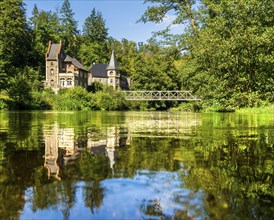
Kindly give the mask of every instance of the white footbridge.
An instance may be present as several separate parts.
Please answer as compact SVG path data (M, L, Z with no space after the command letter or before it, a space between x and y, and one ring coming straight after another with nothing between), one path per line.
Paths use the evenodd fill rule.
M151 101L201 101L201 98L195 96L191 94L191 91L123 91L126 100L140 101L144 100Z

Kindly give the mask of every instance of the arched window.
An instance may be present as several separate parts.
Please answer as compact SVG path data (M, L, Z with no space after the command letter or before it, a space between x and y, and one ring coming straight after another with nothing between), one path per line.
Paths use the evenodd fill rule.
M60 86L63 87L65 86L65 82L66 82L64 78L61 78L60 81Z
M51 80L50 83L51 86L55 85L54 84L54 80Z
M51 75L54 75L54 69L51 69L50 72Z
M112 75L113 73L113 71L110 71L109 74Z
M72 85L72 80L73 79L69 78L67 80L67 85L70 86Z

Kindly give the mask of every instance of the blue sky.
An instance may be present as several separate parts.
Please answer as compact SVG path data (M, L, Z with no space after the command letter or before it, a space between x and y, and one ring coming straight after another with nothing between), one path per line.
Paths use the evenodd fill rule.
M102 13L102 15L106 23L106 27L109 29L108 32L110 36L120 41L123 38L137 42L146 42L151 36L151 32L161 30L168 24L169 24L173 17L173 15L168 15L164 21L160 24L155 24L150 22L145 24L143 23L135 23L142 15L148 6L148 4L144 4L144 0L70 0L71 7L74 13L75 13L74 17L78 22L79 29L82 30L82 27L85 20L90 14L91 10L94 8ZM31 16L34 4L37 4L39 10L43 10L47 11L51 10L54 11L58 8L60 9L63 3L63 0L23 0L27 11L27 17ZM174 26L172 31L176 32L179 30L180 26Z

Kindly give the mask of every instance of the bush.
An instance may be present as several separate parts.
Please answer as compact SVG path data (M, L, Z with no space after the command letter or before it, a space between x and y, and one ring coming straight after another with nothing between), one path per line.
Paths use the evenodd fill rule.
M15 77L13 77L9 79L9 83L6 90L8 95L10 99L7 103L9 109L20 109L18 110L30 109L32 101L31 88L30 82L28 80L25 74L19 74Z

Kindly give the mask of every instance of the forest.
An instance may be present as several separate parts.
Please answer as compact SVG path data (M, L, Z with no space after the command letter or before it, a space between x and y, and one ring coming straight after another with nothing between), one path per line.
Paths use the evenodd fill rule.
M90 110L167 109L173 107L183 110L187 108L192 110L215 111L233 111L244 108L273 108L274 96L274 1L260 0L161 0L145 0L149 5L143 15L138 22L148 22L161 23L168 14L173 13L176 17L172 24L184 24L185 28L178 34L170 34L170 27L158 32L152 33L152 37L145 43L141 44L125 39L117 40L110 36L101 12L93 8L84 23L82 30L79 30L78 23L74 18L74 13L68 0L64 0L62 6L59 11L44 11L35 5L30 18L26 18L26 10L22 0L5 0L0 2L0 110L50 109L59 110ZM201 97L202 101L198 103L140 102L136 103L125 101L122 94L101 85L96 85L89 91L79 87L63 90L56 95L48 89L43 88L41 81L45 79L45 54L49 41L56 42L62 41L66 53L80 60L88 70L95 62L108 63L111 51L115 50L120 69L128 75L133 82L130 90L190 90L197 96Z

